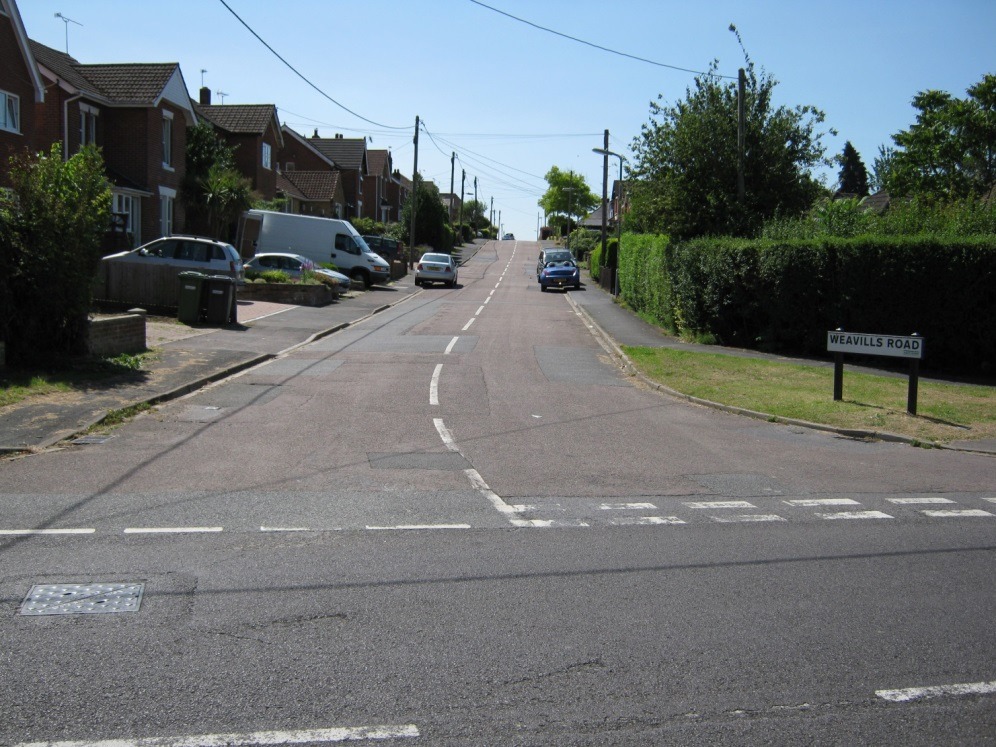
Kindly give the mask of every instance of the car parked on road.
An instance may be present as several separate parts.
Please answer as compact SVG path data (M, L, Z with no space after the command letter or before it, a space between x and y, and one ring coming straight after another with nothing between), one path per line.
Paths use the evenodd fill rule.
M437 282L443 283L449 287L454 287L458 279L458 270L454 259L452 255L440 253L424 253L415 266L415 285L420 286Z
M211 275L224 275L234 278L238 284L244 283L244 265L238 252L232 245L206 237L187 235L174 235L154 240L135 249L114 254L104 257L102 261L109 262L123 262L136 264L168 266L175 267L179 270L195 270Z
M572 287L577 290L581 288L580 270L570 250L562 249L542 249L539 255L536 268L537 281L540 285L542 291L546 291L550 287Z
M288 253L263 253L257 255L245 263L245 272L250 273L260 273L270 270L278 270L284 272L291 277L300 277L305 271L335 279L341 292L348 292L352 280L344 274L318 266L314 261L304 256Z
M511 233L507 233L503 235L503 240L515 240L515 235Z
M383 258L389 261L401 259L400 252L403 245L396 239L380 235L363 235L362 237L369 247L376 253Z

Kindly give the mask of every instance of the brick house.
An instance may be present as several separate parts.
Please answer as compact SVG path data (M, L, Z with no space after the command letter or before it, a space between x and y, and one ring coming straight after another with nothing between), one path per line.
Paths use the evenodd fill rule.
M30 43L14 0L0 0L0 187L10 186L8 158L18 152L35 150L44 145L35 141L34 136L37 130L36 119L36 108L45 102L45 84L30 49Z
M455 224L459 222L460 210L462 203L461 199L456 194L450 193L440 193L440 199L447 211L450 223Z
M400 210L394 209L388 198L388 184L392 178L393 165L391 151L386 150L367 150L367 157L368 174L363 178L363 216L383 223L399 220Z
M412 191L413 185L412 181L404 176L397 169L392 172L391 179L387 185L387 200L391 207L391 214L395 219L400 221L403 207Z
M199 103L194 106L196 112L204 120L210 123L227 144L235 148L234 156L236 169L250 180L253 189L261 199L269 201L275 199L277 192L277 157L283 145L283 137L276 108L273 104L257 105L212 105L210 88L202 87L199 93Z
M364 179L369 172L365 138L346 138L337 133L334 138L320 138L316 130L314 136L307 140L310 145L334 164L340 172L346 201L346 211L343 217L348 219L365 215L365 203L368 197L364 192Z
M339 172L334 170L330 171L308 171L292 170L278 173L277 177L278 193L286 200L284 212L333 218L341 217L344 211L345 199Z
M181 232L184 226L183 210L177 198L185 168L186 131L197 119L178 63L83 64L68 55L31 40L30 47L48 91L38 110L35 146L40 148L61 141L66 159L85 144L95 144L101 148L112 187L114 217L126 233L128 244L135 246L160 236Z

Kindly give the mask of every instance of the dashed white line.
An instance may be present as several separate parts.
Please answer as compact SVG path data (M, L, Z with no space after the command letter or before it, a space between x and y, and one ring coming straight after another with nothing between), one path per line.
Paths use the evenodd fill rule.
M411 525L375 526L366 526L366 530L426 530L449 529L469 529L472 527L468 524L413 524Z
M96 530L93 528L67 528L63 529L8 529L0 530L0 535L7 536L53 535L65 535L94 534Z
M476 310L475 315L480 315L483 311L485 307L483 304Z
M802 507L812 507L842 505L860 505L860 503L852 499L841 498L835 499L804 499L786 500L783 502L791 506Z
M954 510L950 509L948 510L923 510L922 513L929 517L942 518L977 517L996 517L993 513L980 509L974 509Z
M598 506L598 510L642 510L649 509L653 510L657 508L655 504L647 502L640 503L603 503Z
M439 383L439 379L443 365L444 364L437 364L432 375L430 383L429 400L429 404L432 406L439 406L439 395L438 391Z
M955 502L951 500L941 497L908 497L904 498L887 498L888 502L899 505L916 505L939 504L950 504Z
M705 501L703 502L686 502L684 505L690 508L697 509L743 508L757 508L753 504L747 501Z
M760 514L745 514L741 515L711 516L712 520L719 523L739 523L762 522L780 522L787 521L783 517L771 514L766 515Z
M223 527L148 527L144 528L124 528L124 534L159 534L202 533L217 533L223 531Z
M866 511L843 512L827 513L817 513L816 515L821 518L831 520L868 519L893 519L894 517L884 512L872 510Z
M456 336L452 338L452 339L445 349L444 354L449 355L452 351L460 337Z
M626 517L614 518L609 522L613 525L621 526L642 525L679 525L687 523L678 517L647 516L649 517Z
M477 317L472 317L462 329L461 331L467 331L474 322L475 321Z
M889 690L876 690L876 696L894 702L903 702L948 696L985 695L996 693L996 681L971 683L957 684Z
M421 736L416 725L386 725L279 731L265 731L245 733L195 735L191 736L131 738L108 740L46 742L20 743L14 747L216 747L220 745L239 747L254 745L271 745L317 743L328 743L363 740L381 740L405 738L415 738Z

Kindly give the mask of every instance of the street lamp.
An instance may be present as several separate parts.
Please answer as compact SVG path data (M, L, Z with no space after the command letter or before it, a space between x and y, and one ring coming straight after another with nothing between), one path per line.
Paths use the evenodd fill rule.
M623 164L627 159L622 155L603 148L593 148L592 151L604 157L613 156L619 159L619 178L620 192L618 198L618 208L615 215L617 226L617 261L616 266L613 270L614 278L614 295L618 295L618 255L621 245L621 216L622 210L624 182L623 181ZM603 257L604 262L608 257Z

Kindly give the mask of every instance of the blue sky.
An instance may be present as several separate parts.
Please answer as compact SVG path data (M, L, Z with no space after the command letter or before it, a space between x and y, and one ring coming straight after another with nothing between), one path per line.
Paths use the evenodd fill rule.
M449 192L451 152L457 151L455 190L459 195L461 170L467 171L465 197L473 199L473 178L478 177L477 198L500 209L503 227L523 239L534 239L540 212L536 202L547 187L543 177L552 165L582 173L595 193L601 193L601 158L591 152L609 128L611 150L624 154L649 117L650 100L678 101L693 82L693 74L604 52L521 23L468 0L299 0L289 3L242 0L219 0L172 0L168 3L128 0L19 0L18 7L30 38L66 52L83 62L179 62L192 97L203 82L214 92L214 103L274 103L282 122L305 134L368 136L371 148L391 148L396 168L412 173L414 120L418 114L426 126L419 141L419 172ZM823 139L829 154L838 154L849 139L870 170L879 147L915 121L910 99L919 91L934 87L961 96L986 73L996 73L996 3L991 0L872 0L826 3L754 0L696 2L661 0L481 0L508 14L612 50L681 68L703 70L717 58L720 72L734 77L744 58L729 25L735 23L753 61L777 79L776 104L812 104L826 111L826 126L840 133ZM245 28L231 10L309 81L296 75ZM610 159L610 178L618 173L618 160Z

